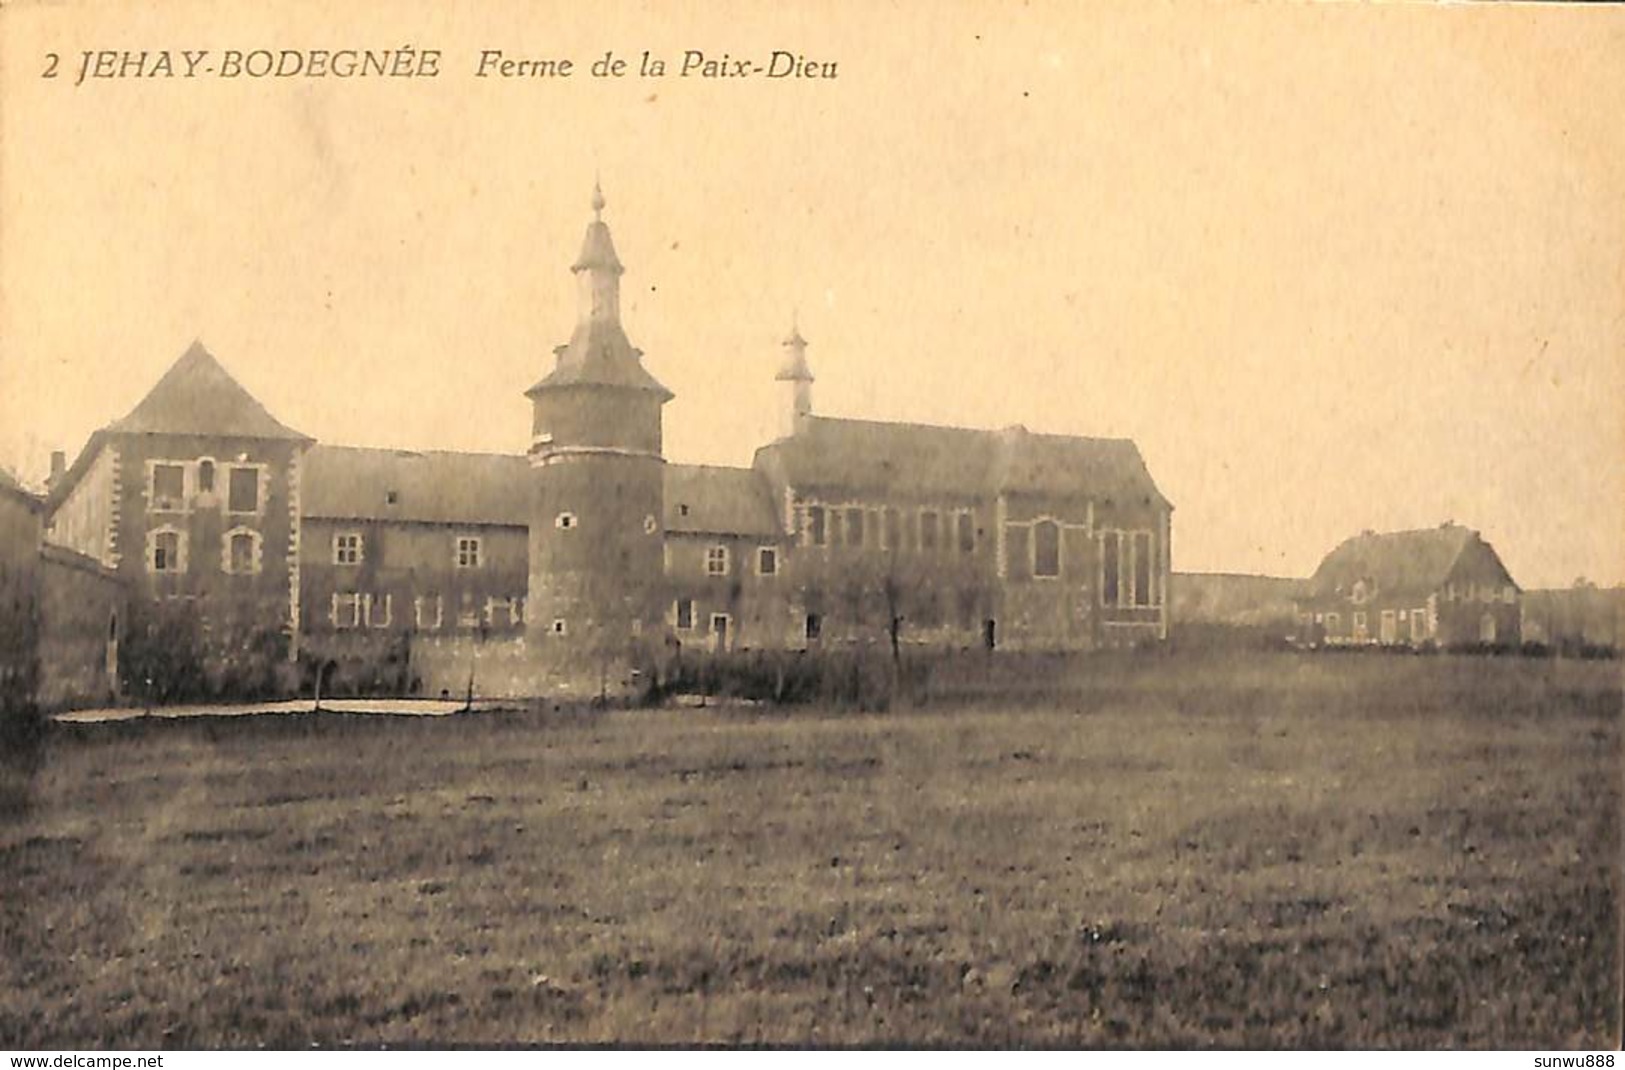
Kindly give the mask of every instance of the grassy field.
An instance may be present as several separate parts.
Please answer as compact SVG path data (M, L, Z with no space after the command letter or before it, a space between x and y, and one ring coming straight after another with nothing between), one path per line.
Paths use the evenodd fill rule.
M1181 1046L1610 1046L1618 1039L1621 703L1619 665L1476 659L1256 655L1103 657L1083 662L1046 699L878 714L714 709L463 716L432 720L326 715L54 727L31 772L26 810L0 823L0 1047L569 1042Z

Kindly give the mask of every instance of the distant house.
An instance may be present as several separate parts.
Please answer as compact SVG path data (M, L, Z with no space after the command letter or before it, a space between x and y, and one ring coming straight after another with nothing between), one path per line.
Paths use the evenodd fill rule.
M1323 560L1297 604L1299 640L1307 645L1433 645L1449 647L1479 644L1517 645L1521 637L1521 591L1494 550L1477 532L1452 523L1437 528L1386 533L1367 532L1344 541Z

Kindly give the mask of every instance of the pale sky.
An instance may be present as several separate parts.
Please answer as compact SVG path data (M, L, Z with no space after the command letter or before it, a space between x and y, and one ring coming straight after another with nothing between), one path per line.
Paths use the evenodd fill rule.
M52 447L77 452L89 431L125 413L197 336L282 421L327 443L522 452L529 433L526 388L545 373L575 318L571 275L596 173L623 262L627 331L676 398L665 414L669 460L744 465L777 426L772 375L794 309L810 345L817 411L838 415L1134 438L1175 509L1175 569L1303 575L1347 535L1456 521L1482 530L1524 587L1625 581L1625 8L1614 7L1235 4L485 4L66 5L25 0L0 8L0 461L37 482ZM83 49L400 48L441 49L437 79L75 79ZM686 48L765 60L775 47L839 63L835 81L679 79L674 69ZM474 78L480 49L520 58L574 58L570 80ZM632 61L646 48L673 64L666 79L592 80L585 68L608 48ZM51 51L62 55L57 79L40 78Z

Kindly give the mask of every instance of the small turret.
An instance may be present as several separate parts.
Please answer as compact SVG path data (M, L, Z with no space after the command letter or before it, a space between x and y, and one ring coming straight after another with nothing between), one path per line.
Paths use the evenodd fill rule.
M783 341L784 355L775 378L781 385L781 437L790 437L798 432L812 413L811 387L814 379L806 358L807 341L800 335L798 326L793 318L791 334Z

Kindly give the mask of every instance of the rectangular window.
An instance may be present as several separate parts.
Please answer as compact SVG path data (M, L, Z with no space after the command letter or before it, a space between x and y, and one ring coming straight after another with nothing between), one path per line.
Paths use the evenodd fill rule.
M937 512L933 510L922 510L919 517L919 545L922 552L931 553L937 550L939 543L939 517Z
M364 615L367 626L375 628L389 628L392 623L392 594L385 594L381 598L371 595L366 596L364 604Z
M439 595L416 598L414 604L414 617L416 627L420 630L437 630L443 625L443 600Z
M865 543L865 511L858 507L850 507L845 511L846 527L846 545L861 549Z
M693 628L694 612L694 607L692 599L684 598L676 601L676 628L680 630L689 630Z
M1413 609L1410 614L1411 636L1413 642L1423 642L1427 637L1427 619L1425 609Z
M471 569L482 567L481 544L481 538L464 536L456 538L456 568Z
M1133 543L1134 605L1139 606L1148 606L1152 604L1151 537L1146 531L1134 534Z
M258 571L257 539L253 533L240 531L227 534L227 571L233 574L250 574Z
M182 570L180 553L181 543L181 534L173 531L155 532L152 538L152 571L158 573L178 572Z
M902 548L902 541L900 517L898 511L894 508L888 507L883 510L883 523L884 547L889 550L895 551Z
M729 574L729 552L726 546L718 545L707 548L706 571L708 576L725 576Z
M822 617L817 613L807 613L805 620L805 637L809 640L817 640L821 638Z
M362 559L362 537L359 533L349 532L335 535L333 539L333 562L337 565L355 565L360 563Z
M1102 577L1101 584L1101 601L1103 606L1116 606L1119 601L1120 588L1119 561L1120 554L1118 532L1108 531L1101 535L1101 552Z
M759 576L768 577L776 575L777 571L777 558L776 547L761 547L758 549L757 570Z
M330 620L336 629L356 628L360 626L362 609L362 596L355 592L339 592L332 595L330 611Z
M1516 600L1516 591L1514 586L1510 585L1506 585L1503 589L1503 601L1507 604L1514 604Z
M259 469L252 467L234 467L230 469L228 491L228 512L238 514L250 514L257 513L259 508Z
M976 545L976 537L973 514L967 511L961 511L957 516L958 547L961 553L973 553Z
M811 545L818 546L825 546L827 541L826 520L826 511L822 506L812 505L807 508L807 531Z
M1060 548L1061 530L1059 524L1052 520L1043 520L1033 525L1032 531L1033 549L1033 573L1035 577L1054 578L1060 576Z
M148 508L153 511L174 511L182 509L184 504L184 466L179 464L153 464L152 469L152 482Z

